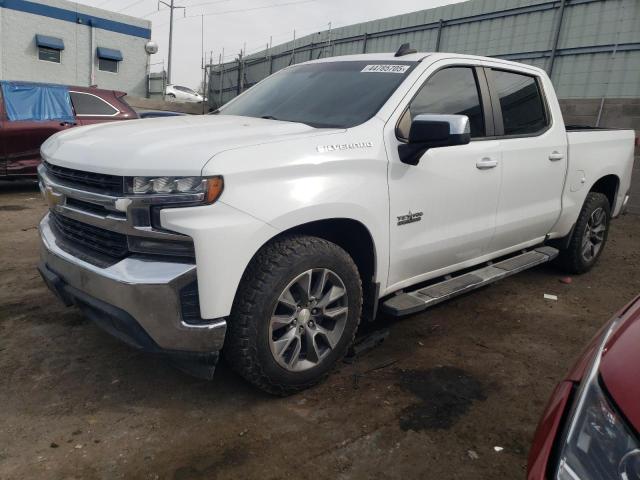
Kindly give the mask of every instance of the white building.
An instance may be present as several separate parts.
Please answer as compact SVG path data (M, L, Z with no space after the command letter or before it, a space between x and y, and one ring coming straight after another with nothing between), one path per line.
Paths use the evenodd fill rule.
M143 97L146 93L147 55L145 47L151 36L151 22L145 20L63 0L0 0L0 80L16 80L55 83L83 86L96 85L101 88L125 91L129 94Z

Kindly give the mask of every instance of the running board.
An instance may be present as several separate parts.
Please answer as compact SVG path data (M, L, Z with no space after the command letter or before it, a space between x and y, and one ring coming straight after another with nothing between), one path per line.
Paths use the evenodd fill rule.
M494 282L554 259L560 253L557 249L547 246L543 246L535 249L493 264L488 265L467 273L411 292L398 294L383 302L382 309L387 313L393 316L399 316L417 313L439 303L459 295Z

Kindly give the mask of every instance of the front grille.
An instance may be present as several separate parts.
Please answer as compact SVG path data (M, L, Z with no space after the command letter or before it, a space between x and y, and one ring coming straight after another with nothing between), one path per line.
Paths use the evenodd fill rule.
M129 252L126 235L114 232L80 222L51 212L51 220L54 227L62 236L65 240L77 247L82 247L106 256L113 260L119 260L127 256Z
M73 186L84 187L88 187L106 194L113 195L121 195L124 193L123 186L124 184L123 177L119 176L89 172L82 171L53 165L47 162L44 162L48 175L56 179L61 180Z
M203 323L201 316L199 303L198 284L196 280L180 290L180 296L182 319L185 323L192 324Z

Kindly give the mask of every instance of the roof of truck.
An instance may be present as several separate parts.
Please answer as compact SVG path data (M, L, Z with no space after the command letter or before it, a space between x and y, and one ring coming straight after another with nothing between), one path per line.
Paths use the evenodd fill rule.
M493 57L470 55L448 52L417 52L395 57L395 53L376 53L348 55L329 57L313 60L303 63L317 63L343 61L382 61L387 62L391 61L404 62L419 62L427 58L432 61L455 58L468 60L477 62L486 61L498 62L507 66L512 66L518 68L524 68L535 71L539 73L544 73L544 70L538 68L531 65L502 59Z

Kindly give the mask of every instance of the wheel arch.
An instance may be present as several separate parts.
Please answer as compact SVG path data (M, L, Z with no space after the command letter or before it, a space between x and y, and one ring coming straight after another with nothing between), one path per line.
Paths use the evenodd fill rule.
M616 200L620 182L620 180L618 176L614 174L608 174L598 179L592 186L588 192L600 193L606 196L609 202L611 213L615 212Z
M318 237L336 244L342 248L351 256L359 271L363 287L363 318L371 320L376 316L379 291L379 284L377 280L377 262L378 258L375 241L369 229L361 222L352 218L340 217L335 217L316 220L293 226L280 232L266 241L255 253L246 268L241 278L244 278L249 265L262 249L270 243L286 236L299 235L306 235Z

